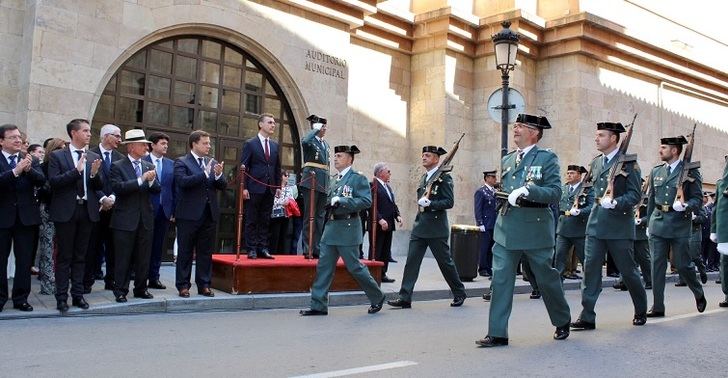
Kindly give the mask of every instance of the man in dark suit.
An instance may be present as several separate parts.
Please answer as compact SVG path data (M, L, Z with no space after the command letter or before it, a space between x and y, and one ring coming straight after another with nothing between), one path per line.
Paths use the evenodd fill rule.
M157 289L167 289L160 281L160 273L161 259L165 249L165 239L170 223L174 221L175 198L174 177L174 161L166 157L169 140L169 135L159 132L150 134L151 150L150 154L142 158L154 165L161 188L161 193L150 193L154 218L154 228L148 278L148 288Z
M111 174L112 188L117 197L112 215L110 226L113 232L115 248L115 285L114 294L117 302L124 303L127 299L132 263L135 274L134 285L134 298L150 299L154 297L147 291L147 281L151 249L151 241L154 228L154 217L150 198L151 194L158 194L161 190L154 165L142 159L148 151L148 146L151 142L147 141L143 130L133 129L126 132L124 141L127 151L127 157L112 164Z
M118 126L107 124L100 129L100 141L99 145L89 150L101 156L102 164L102 174L103 187L97 191L101 207L99 215L99 221L95 225L91 237L86 259L86 265L84 277L84 293L90 293L95 280L100 273L103 259L106 263L106 274L104 278L106 290L114 290L115 257L113 239L110 223L112 212L116 197L113 192L110 177L111 164L125 158L123 154L117 151L121 138L121 132Z
M392 259L391 247L393 232L396 230L395 221L402 227L402 221L399 210L396 204L394 192L388 183L391 177L391 170L384 162L380 162L374 165L374 178L372 182L373 205L369 212L368 220L370 229L373 215L376 213L376 242L372 243L373 232L369 231L369 237L370 245L375 244L374 255L377 260L384 263L382 274L381 282L390 283L395 281L386 275L389 263Z
M479 265L478 271L481 276L488 277L492 277L492 254L491 250L493 245L493 231L497 214L496 207L495 186L497 179L495 170L483 172L484 185L477 190L474 195L474 213L476 224L480 230L480 237L479 244L480 248Z
M245 218L245 239L247 246L249 259L262 258L273 259L268 248L268 240L269 226L274 197L280 189L281 181L281 164L278 144L270 139L275 131L276 123L272 114L264 113L258 119L259 134L244 143L241 160L241 164L245 169L245 188L242 194L246 201Z
M196 257L196 266L195 279L199 294L210 297L215 295L210 289L211 277L211 256L215 241L216 224L219 219L219 210L216 190L224 190L227 184L223 171L223 163L219 163L207 156L211 148L210 136L206 131L196 130L190 134L189 141L190 153L177 159L174 166L174 178L177 191L177 205L175 211L177 230L178 253L176 269L176 287L181 298L189 297L192 260L193 252Z
M31 286L31 270L36 225L40 225L40 215L38 202L34 196L35 190L44 184L45 178L40 168L39 161L28 154L21 153L23 145L20 131L16 125L7 124L0 127L0 143L3 155L0 159L0 190L3 194L0 198L0 312L8 298L7 264L12 244L16 262L15 274L12 293L13 307L21 311L32 311L33 307L27 301Z
M100 198L95 192L103 187L102 177L98 174L102 161L98 154L86 150L91 137L91 130L88 121L81 119L74 119L67 124L66 129L71 140L68 148L52 152L49 159L48 178L52 191L50 210L50 218L55 224L56 234L60 236L57 241L58 247L55 269L57 309L65 313L68 309L67 302L70 277L71 287L72 305L86 310L89 306L83 297L84 289L83 280L86 255L94 223L99 221Z

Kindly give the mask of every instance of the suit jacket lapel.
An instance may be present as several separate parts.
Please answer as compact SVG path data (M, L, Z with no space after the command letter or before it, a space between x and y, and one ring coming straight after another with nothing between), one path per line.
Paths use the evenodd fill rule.
M64 152L63 155L65 156L66 160L67 163L70 169L68 170L75 168L75 164L73 163L73 159L72 155L73 153L69 146Z

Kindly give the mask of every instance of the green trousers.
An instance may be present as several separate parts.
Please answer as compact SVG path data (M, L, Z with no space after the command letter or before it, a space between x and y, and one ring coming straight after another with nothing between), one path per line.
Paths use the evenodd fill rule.
M728 255L720 254L720 272L721 288L726 300L728 300L728 279L727 281L728 275Z
M327 311L328 307L328 293L333 280L336 266L339 256L342 258L348 271L363 290L372 304L380 303L385 296L369 272L368 268L363 265L358 258L358 245L350 246L332 246L321 243L320 257L317 264L316 274L311 291L311 309L323 311Z
M703 290L695 271L695 266L692 260L689 248L689 237L675 238L664 238L656 236L650 236L649 240L652 260L653 306L653 311L665 311L664 296L665 280L668 257L668 252L672 250L674 263L681 280L686 283L696 298L703 296Z
M649 240L634 240L634 258L640 268L642 274L643 282L651 284L652 280L651 271L651 259L649 245Z
M516 267L522 255L526 258L537 282L552 324L557 327L567 325L570 321L570 309L565 297L559 272L552 266L553 248L549 248L530 250L509 250L495 242L493 249L493 275L491 285L491 300L489 312L489 320L488 335L495 337L508 337L508 321L512 310L513 296L516 274Z
M428 246L436 260L441 272L452 292L454 297L466 297L465 289L460 279L452 258L446 238L420 238L415 236L411 236L409 243L408 253L403 275L402 284L399 293L400 299L408 302L412 302L412 295L419 273L422 261Z
M565 269L567 259L569 255L569 251L572 246L574 247L574 251L579 261L584 265L584 255L585 237L568 237L557 235L555 255L554 262L554 266L560 274L563 274Z
M643 314L647 312L647 303L646 292L639 276L633 254L634 241L627 239L602 239L587 235L585 247L584 278L582 284L582 304L583 308L579 318L585 322L596 323L595 305L601 292L602 276L602 269L607 253L609 253L620 272L624 283L629 291L633 304L635 314Z

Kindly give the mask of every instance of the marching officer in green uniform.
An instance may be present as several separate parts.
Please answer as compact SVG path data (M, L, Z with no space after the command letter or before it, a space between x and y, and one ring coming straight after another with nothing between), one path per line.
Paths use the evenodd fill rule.
M301 140L304 163L300 185L304 203L303 216L303 255L308 258L309 247L312 249L312 257L319 258L319 244L325 220L325 210L329 180L329 146L324 139L327 129L327 119L311 114L307 119L311 125L311 131ZM313 227L312 240L309 240L310 227ZM313 208L313 222L310 222L311 208Z
M446 211L454 206L453 180L448 173L443 173L433 182L429 198L425 194L428 180L438 171L440 156L448 152L441 147L431 146L425 146L422 150L422 165L427 171L421 178L417 191L419 210L415 218L410 238L407 258L398 299L387 302L390 306L404 308L411 308L412 295L424 255L428 247L432 252L444 277L454 296L451 306L458 307L462 305L467 295L460 279L449 250L448 240L450 231Z
M710 238L713 242L718 244L717 247L720 254L720 276L721 286L725 299L719 303L719 307L728 307L728 154L725 158L726 162L723 173L722 178L716 182L715 205L712 214L712 218Z
M563 185L561 199L559 203L559 208L560 214L557 227L556 248L554 263L554 267L558 270L559 274L563 275L569 251L572 247L579 261L584 265L584 249L586 224L589 216L594 199L591 188L584 188L577 201L576 196L580 193L582 175L588 172L584 167L577 165L568 165L567 170L567 182ZM574 206L576 200L577 207Z
M592 190L595 196L595 201L587 223L585 249L584 278L582 285L582 310L578 319L570 325L573 330L592 330L596 328L596 319L595 306L601 291L602 269L607 252L610 254L620 272L632 299L634 310L633 325L640 326L646 323L647 298L646 293L639 276L633 254L635 231L634 208L641 200L640 179L640 169L635 158L631 158L619 151L618 144L621 133L626 131L622 123L597 123L595 143L601 154L594 158L590 164ZM622 170L614 175L612 197L604 196L608 187L611 167L623 161Z
M661 317L665 316L664 291L668 252L672 251L676 268L680 277L688 286L694 294L698 311L703 312L707 304L702 287L695 273L695 267L690 256L689 243L691 234L692 212L702 207L702 178L698 169L688 167L679 159L683 145L689 143L683 136L671 138L662 138L659 153L661 159L664 163L653 168L649 179L650 193L647 212L650 216L648 230L652 259L653 305L651 310L647 313L647 317ZM688 169L689 182L683 183L678 182L683 169ZM684 196L684 203L676 197L678 185L682 185Z
M329 191L327 202L328 207L326 224L320 243L321 250L315 277L311 291L311 304L310 309L300 311L301 316L322 315L328 315L328 292L332 282L337 261L341 257L348 271L364 291L371 303L367 313L373 314L380 311L385 299L384 295L366 267L358 260L358 247L362 240L361 224L358 213L363 209L370 207L372 200L369 182L365 176L351 168L354 159L354 155L360 152L356 146L335 146L334 165L338 173L337 179Z
M646 231L649 218L647 214L647 199L645 181L642 177L642 198L639 205L635 207L635 239L633 244L634 258L640 269L645 289L652 289L651 264L650 252L648 238ZM612 287L622 291L627 291L627 288L620 273L620 278Z
M550 150L539 148L536 144L542 137L544 129L552 128L546 118L520 114L513 129L515 143L519 148L503 157L501 163L501 189L508 194L508 202L501 205L494 230L493 263L493 276L491 286L491 301L488 332L486 337L475 342L482 347L492 347L508 345L508 321L511 313L517 265L522 255L526 258L537 282L552 324L556 327L553 339L562 340L569 336L570 310L564 294L559 272L552 265L555 241L555 220L549 204L558 202L561 196L561 188L558 157Z

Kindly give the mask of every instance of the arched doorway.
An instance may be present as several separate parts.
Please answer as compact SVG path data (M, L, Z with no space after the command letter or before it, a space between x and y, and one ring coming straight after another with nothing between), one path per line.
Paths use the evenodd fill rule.
M212 135L214 157L219 161L224 161L229 187L220 195L221 217L218 227L217 251L230 252L234 248L237 169L244 141L257 134L257 116L261 113L272 113L279 124L277 139L281 145L283 169L298 171L301 164L299 136L291 108L278 84L268 70L251 55L237 46L215 38L197 35L183 35L160 40L138 51L117 70L104 89L92 119L93 140L91 145L98 143L98 132L103 124L110 123L118 125L124 131L134 128L143 128L148 135L155 131L162 131L171 137L168 157L173 159L187 153L187 139L191 130L203 129Z

